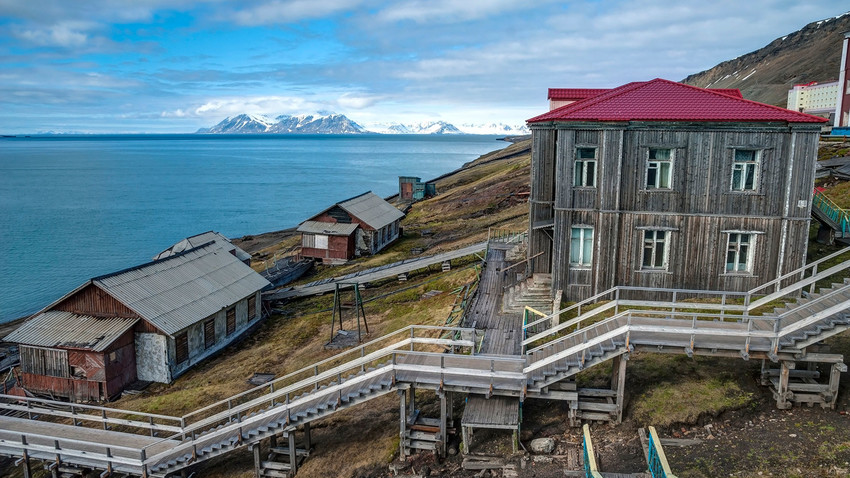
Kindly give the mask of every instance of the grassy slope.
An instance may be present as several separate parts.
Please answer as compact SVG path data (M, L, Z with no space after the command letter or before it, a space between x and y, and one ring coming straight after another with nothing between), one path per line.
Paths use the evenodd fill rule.
M451 249L485 239L488 227L524 228L528 210L525 201L512 193L528 190L530 156L527 152L529 140L481 157L453 175L437 180L439 197L414 204L403 224L405 231L403 239L378 256L360 259L342 267L320 268L316 275L336 275L409 257L412 247L426 248L428 253ZM256 333L188 372L169 385L153 384L145 394L119 400L112 406L123 408L179 415L251 387L246 381L254 372L274 373L280 376L334 354L322 348L330 333L330 311L332 296L308 298L282 305L286 314L272 316ZM314 428L317 451L299 472L300 477L349 476L358 468L387 462L397 448L397 402L393 394L321 420ZM397 289L417 286L398 294L367 303L365 307L372 339L410 324L443 324L451 309L454 289L474 279L475 269L458 267L464 261L457 261L451 273L441 275L421 273L405 284L393 282L364 291L364 301ZM232 454L203 470L203 476L253 476L252 459L246 451ZM283 238L282 244L264 245L260 250L269 256L289 246L290 238ZM420 296L429 290L440 290L444 293L423 301ZM422 237L419 232L429 228L432 234Z

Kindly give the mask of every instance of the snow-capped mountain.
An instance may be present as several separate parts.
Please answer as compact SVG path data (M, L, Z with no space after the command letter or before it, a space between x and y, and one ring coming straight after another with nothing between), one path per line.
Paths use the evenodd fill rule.
M228 117L213 127L199 129L196 133L220 134L257 133L296 134L351 134L366 133L367 131L355 122L340 114L318 115L311 115L307 114L294 116L286 115L281 115L273 119L261 115L241 114L232 118Z
M384 134L466 134L489 135L525 135L531 133L525 125L507 125L502 123L480 124L463 124L458 127L450 123L443 121L431 121L427 122L404 124L399 123L373 124L366 125L367 129L374 132Z
M523 135L530 134L530 131L526 125L509 125L502 123L492 123L488 124L462 124L458 127L463 133L468 134L495 135Z
M229 117L210 128L201 128L196 132L209 134L224 133L229 134L248 133L252 134L263 133L288 134L357 134L362 133L451 135L466 134L495 135L523 135L530 133L525 125L507 125L502 123L480 124L464 124L459 127L444 121L426 121L418 123L403 124L399 123L371 124L365 128L342 114L314 115L310 114L294 115L281 115L274 118L259 115L241 114L234 117Z

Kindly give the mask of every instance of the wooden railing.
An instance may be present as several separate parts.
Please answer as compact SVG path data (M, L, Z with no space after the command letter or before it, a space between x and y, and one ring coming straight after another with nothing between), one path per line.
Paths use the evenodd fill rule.
M649 470L653 478L677 478L672 473L665 454L660 442L657 432L653 426L649 426L648 449L648 454L647 458Z
M583 426L582 444L583 446L583 455L585 478L602 478L602 474L599 472L593 447L589 429L589 425L585 424Z
M617 286L547 315L532 320L529 315L525 313L523 326L524 338L522 344L524 352L528 345L572 327L579 330L583 323L598 320L612 310L614 314L619 313L621 308L640 308L667 309L673 313L683 310L710 310L717 311L714 315L722 320L733 318L737 320L748 319L761 307L773 301L798 293L808 287L810 293L819 281L824 281L850 268L850 259L822 271L818 270L819 266L843 255L850 253L850 246L797 269L745 292L713 291L681 289L661 289L625 286ZM670 295L670 300L636 300L623 298L631 293ZM577 316L554 326L548 326L554 317L573 313ZM797 279L794 283L783 287L781 283ZM763 291L773 288L773 292L767 293ZM595 306L592 310L586 311L589 306ZM707 297L713 301L705 301Z
M813 195L812 209L816 209L830 219L839 228L838 232L843 236L850 233L850 211L840 207L830 198L820 190L816 188Z

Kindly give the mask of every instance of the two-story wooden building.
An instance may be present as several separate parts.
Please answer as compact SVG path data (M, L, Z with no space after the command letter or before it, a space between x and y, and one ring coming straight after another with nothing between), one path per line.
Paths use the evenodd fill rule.
M533 136L530 208L530 232L529 257L534 257L534 272L552 274L553 290L563 290L565 299L580 300L618 285L660 288L746 290L804 265L819 132L824 119L743 99L735 91L703 89L657 78L651 81L630 83L610 90L580 90L581 95L557 92L571 102L528 120Z
M137 380L168 383L195 364L225 347L262 318L260 291L270 283L218 243L208 242L199 246L132 268L93 278L40 311L2 340L19 345L21 361L21 386L32 393L81 401L102 401L116 396L129 384Z

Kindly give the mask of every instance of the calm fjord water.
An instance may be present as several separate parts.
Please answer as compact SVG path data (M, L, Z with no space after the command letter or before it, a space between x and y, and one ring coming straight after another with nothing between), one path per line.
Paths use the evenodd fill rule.
M300 136L266 136L144 135L136 136L54 136L0 139L0 323L37 311L90 278L142 263L182 238L213 229L231 238L292 227L333 203L370 190L383 197L396 192L398 175L421 176L425 181L452 170L482 154L506 146L491 136Z

